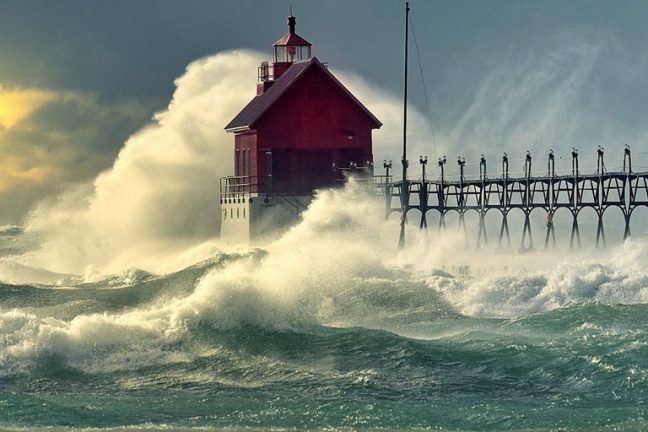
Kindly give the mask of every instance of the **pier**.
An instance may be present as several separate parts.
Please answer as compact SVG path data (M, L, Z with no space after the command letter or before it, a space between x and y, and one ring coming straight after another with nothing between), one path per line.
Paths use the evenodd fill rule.
M529 152L525 155L522 176L510 176L508 155L504 153L501 162L501 171L497 176L489 177L486 160L483 155L479 162L479 177L471 179L465 177L465 159L459 157L457 161L459 172L459 179L448 180L445 173L446 157L440 158L438 162L440 176L433 180L426 178L427 158L420 158L422 176L416 180L393 181L390 174L391 162L384 162L385 176L375 176L376 191L385 197L386 217L399 212L403 228L411 212L416 211L420 217L419 229L427 229L432 214L436 213L439 229L445 228L448 216L453 213L457 214L459 229L466 233L466 214L475 213L477 218L476 248L488 245L487 215L495 212L499 215L498 248L512 247L509 222L512 213L521 214L523 222L520 250L532 250L535 246L530 215L541 212L544 219L543 225L544 249L556 248L556 233L554 223L557 211L564 222L566 214L571 225L569 244L570 249L582 247L579 219L585 209L592 209L596 216L595 248L600 248L606 245L604 215L611 209L618 209L623 221L623 240L631 235L630 223L634 211L641 206L648 206L648 172L632 172L631 148L626 144L623 155L622 171L610 172L605 168L603 148L599 147L596 154L596 171L591 174L582 174L579 168L579 154L575 148L571 153L571 171L561 175L556 173L554 152L549 151L545 174L538 176L532 174L532 157Z

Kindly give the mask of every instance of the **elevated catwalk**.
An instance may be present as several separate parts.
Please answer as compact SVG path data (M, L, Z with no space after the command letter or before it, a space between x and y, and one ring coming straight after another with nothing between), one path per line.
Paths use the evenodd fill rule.
M619 208L625 222L623 238L630 236L630 223L633 212L638 206L648 206L648 172L632 172L630 146L625 146L623 168L621 172L607 172L604 162L604 151L600 146L597 152L597 166L595 174L582 174L579 170L578 151L574 149L571 154L572 164L571 173L567 175L556 175L554 154L550 150L547 166L547 174L543 176L532 176L532 156L527 152L524 162L523 177L509 177L509 159L505 152L502 160L502 171L499 177L489 179L486 169L486 161L483 155L479 163L480 173L477 179L465 179L464 174L465 159L459 158L460 175L458 180L447 180L444 173L445 157L439 160L441 176L435 180L427 179L425 173L426 158L420 160L423 170L422 179L393 182L389 172L392 163L385 163L386 176L376 177L377 192L385 196L387 217L394 212L401 212L401 222L405 221L409 212L416 209L420 212L420 228L427 228L431 212L438 212L439 227L445 227L447 214L454 212L458 214L459 226L465 230L465 214L476 211L478 218L477 248L487 244L486 215L490 212L498 212L502 215L499 230L498 247L510 247L509 216L512 210L522 211L524 219L520 249L534 249L530 215L535 211L544 211L546 230L544 248L556 247L556 237L554 227L554 215L558 209L567 209L571 214L570 248L581 247L579 216L584 208L592 208L598 217L595 244L597 248L605 245L605 228L602 217L611 208Z

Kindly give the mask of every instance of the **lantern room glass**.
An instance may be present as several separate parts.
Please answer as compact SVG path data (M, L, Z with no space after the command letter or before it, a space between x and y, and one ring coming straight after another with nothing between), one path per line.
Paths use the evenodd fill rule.
M274 63L291 63L295 61L305 60L311 57L311 47L307 45L280 45L274 47Z

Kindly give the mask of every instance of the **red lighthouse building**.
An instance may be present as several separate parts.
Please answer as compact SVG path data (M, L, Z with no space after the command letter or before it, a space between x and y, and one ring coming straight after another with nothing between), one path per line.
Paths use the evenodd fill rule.
M221 199L222 211L221 238L226 240L245 241L254 240L293 222L312 199L314 190L339 184L341 168L370 169L373 163L372 130L381 127L381 122L331 74L326 65L311 55L311 44L295 33L296 18L291 15L288 19L289 33L273 45L273 63L263 62L259 68L259 78L256 95L224 129L234 134L234 151L235 176L221 179Z

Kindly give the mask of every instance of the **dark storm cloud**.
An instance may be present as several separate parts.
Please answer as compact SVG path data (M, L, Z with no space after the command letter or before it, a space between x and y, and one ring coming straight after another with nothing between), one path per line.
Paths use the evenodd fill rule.
M173 80L183 72L187 64L200 57L226 49L245 47L265 47L269 41L260 32L271 24L259 20L262 2L253 2L251 8L243 7L236 2L170 1L166 0L114 1L90 1L66 0L53 2L28 0L4 2L0 16L0 51L4 57L0 69L0 79L27 86L40 86L55 89L75 89L99 94L100 99L126 96L159 100L162 105L173 91ZM283 16L287 14L287 8L281 8L278 31L283 31ZM242 26L245 21L250 22L250 29ZM277 23L272 21L272 27L277 27ZM280 34L275 31L273 37Z
M193 60L225 50L250 47L271 57L271 45L287 32L286 21L291 5L297 18L297 32L313 44L313 54L336 70L354 72L382 91L395 95L402 95L404 2L393 0L306 0L296 1L118 0L6 0L0 6L0 87L38 90L58 96L11 128L0 129L0 148L4 156L13 158L14 167L43 167L39 178L36 171L19 171L0 199L17 198L19 189L25 205L3 206L16 216L29 207L29 200L60 188L64 182L89 180L108 167L128 136L148 124L155 112L165 109L174 91L174 81ZM537 143L538 148L556 146L552 141L567 129L570 145L592 144L592 137L635 142L642 137L648 110L644 105L648 90L645 71L648 64L645 2L636 0L620 2L599 1L413 0L411 4L410 103L425 113L424 82L440 153L445 148L459 149L468 158L477 158L485 136L490 149L499 154L520 139ZM564 88L571 98L559 119L564 129L551 124L551 135L536 125L540 120L550 122L555 89ZM534 76L539 77L543 70L554 70L556 85L522 87ZM556 55L563 55L562 71L548 68ZM534 136L523 130L526 124L533 125ZM599 129L587 128L594 122ZM399 155L384 155L395 160Z
M359 72L372 81L397 89L402 79L403 11L405 2L384 0L330 1L215 1L128 0L96 1L65 0L53 2L26 0L4 2L0 16L0 49L3 59L0 69L0 79L58 89L74 89L98 93L100 98L120 97L159 98L161 105L173 89L173 81L192 60L227 49L252 48L270 54L271 44L286 32L285 18L291 5L297 18L297 31L314 44L314 54L338 68ZM640 11L646 8L642 2L548 1L537 2L456 0L452 1L412 1L412 21L427 80L432 88L441 84L444 74L457 72L446 67L458 57L462 57L468 84L475 82L481 72L499 60L498 53L514 50L541 43L555 33L572 27L615 32L622 43L631 46L640 43L645 32Z

